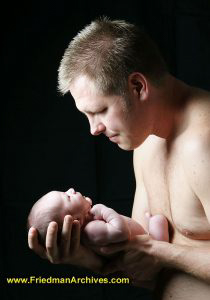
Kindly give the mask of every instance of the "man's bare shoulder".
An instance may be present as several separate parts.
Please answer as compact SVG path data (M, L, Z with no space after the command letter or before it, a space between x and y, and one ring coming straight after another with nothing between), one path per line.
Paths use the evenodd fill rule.
M200 128L210 128L210 92L203 90L199 89L195 89L195 90L191 98L187 112L187 116L189 120L190 125L193 130L197 129L200 130Z
M188 123L187 128L184 134L182 140L181 138L182 144L183 154L186 154L186 159L188 155L195 155L202 151L208 150L208 148L210 141L210 93L206 91L202 90L197 90L193 97L188 109L187 114Z
M183 133L179 136L178 140L181 151L180 153L185 161L191 159L195 156L204 151L207 151L210 141L210 93L204 90L196 89L191 100L188 105L185 115L186 123L186 127Z

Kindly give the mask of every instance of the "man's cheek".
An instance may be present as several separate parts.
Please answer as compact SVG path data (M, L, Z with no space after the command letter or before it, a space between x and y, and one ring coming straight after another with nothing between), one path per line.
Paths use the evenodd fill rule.
M114 119L114 116L113 119L108 120L107 123L107 128L111 130L112 131L117 133L121 131L121 126L122 126L119 121Z

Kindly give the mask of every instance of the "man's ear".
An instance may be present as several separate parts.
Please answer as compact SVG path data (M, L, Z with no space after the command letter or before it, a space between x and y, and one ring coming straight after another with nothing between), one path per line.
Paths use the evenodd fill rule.
M140 73L136 72L132 73L131 73L128 78L128 88L130 93L133 97L137 98L142 101L146 100L148 96L148 87L146 78Z

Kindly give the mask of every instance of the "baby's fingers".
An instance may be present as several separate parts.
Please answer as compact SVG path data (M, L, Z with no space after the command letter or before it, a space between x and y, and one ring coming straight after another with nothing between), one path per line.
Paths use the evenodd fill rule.
M47 257L46 253L45 248L40 245L38 241L37 230L35 228L31 227L29 230L28 235L28 244L30 249L31 249L42 258L46 259Z

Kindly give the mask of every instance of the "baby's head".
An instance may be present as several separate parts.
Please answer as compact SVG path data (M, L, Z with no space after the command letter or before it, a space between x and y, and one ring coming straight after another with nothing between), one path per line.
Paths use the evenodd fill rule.
M92 204L90 198L82 196L79 192L75 192L72 188L66 192L54 191L49 192L38 200L33 206L29 214L28 219L27 226L29 230L30 227L34 227L38 230L38 234L39 242L45 247L45 242L47 230L49 223L53 221L57 222L58 226L58 244L60 239L63 222L65 215L71 215L75 219L79 220L82 226L86 217L87 217Z

